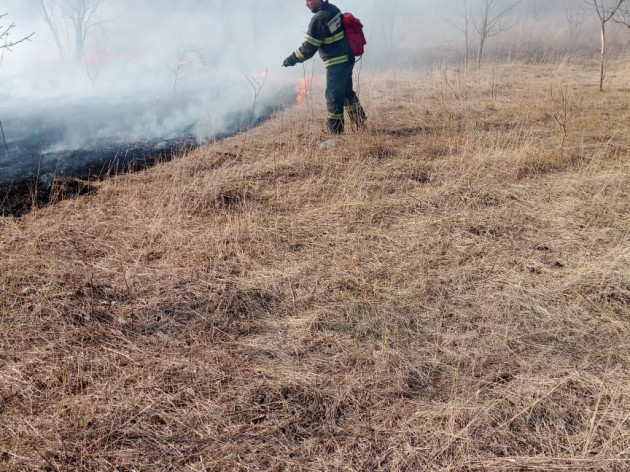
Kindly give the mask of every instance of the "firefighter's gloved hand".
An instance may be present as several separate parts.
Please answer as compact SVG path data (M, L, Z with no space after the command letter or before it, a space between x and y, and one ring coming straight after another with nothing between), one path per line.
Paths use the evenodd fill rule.
M284 67L288 67L293 66L296 64L295 60L293 60L292 56L288 56L283 62L282 66Z

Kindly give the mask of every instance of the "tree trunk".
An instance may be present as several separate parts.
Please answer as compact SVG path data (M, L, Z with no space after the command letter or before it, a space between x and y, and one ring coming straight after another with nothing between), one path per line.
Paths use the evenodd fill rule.
M465 69L468 69L469 65L470 57L470 30L469 32L470 26L470 19L468 13L467 0L464 0L464 24L465 46Z
M482 59L484 46L485 44L485 38L486 40L485 34L482 33L480 37L480 43L477 60L477 66L480 66Z
M464 58L465 69L469 69L470 48L469 41L469 34L468 29L466 29L465 36L465 42L466 40L465 47L465 60Z
M599 91L603 93L603 86L605 74L606 52L606 41L605 22L603 19L601 22L601 47L600 68L600 72Z
M482 59L483 55L483 51L485 44L485 42L490 32L489 22L489 18L491 3L489 0L485 0L484 4L483 15L482 19L481 26L478 30L480 35L480 42L477 60L477 66L480 66Z
M83 23L77 23L75 30L75 49L74 58L76 63L79 64L81 63L83 59L84 40Z
M66 58L65 50L61 42L58 31L53 20L51 10L50 12L43 2L43 0L40 0L40 7L44 20L48 26L52 34L59 53L60 58L63 60Z

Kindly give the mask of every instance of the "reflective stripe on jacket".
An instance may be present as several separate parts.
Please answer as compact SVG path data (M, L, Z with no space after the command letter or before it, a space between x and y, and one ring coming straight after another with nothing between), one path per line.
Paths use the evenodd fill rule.
M327 2L323 2L313 11L314 15L310 22L304 43L292 55L295 62L303 62L313 57L318 50L326 67L347 62L350 60L350 53L343 26L343 15L337 7Z

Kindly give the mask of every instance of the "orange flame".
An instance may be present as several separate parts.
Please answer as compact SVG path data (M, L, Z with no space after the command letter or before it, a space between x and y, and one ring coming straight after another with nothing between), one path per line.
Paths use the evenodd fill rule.
M86 53L82 58L82 62L85 64L99 64L108 60L111 57L104 51L93 51L95 52Z
M297 92L296 103L300 103L305 99L308 94L308 79L306 78L302 78L298 84L297 86L296 84L295 91Z
M204 65L204 64L203 60L199 57L188 57L177 61L177 66L179 66L198 65L199 64Z

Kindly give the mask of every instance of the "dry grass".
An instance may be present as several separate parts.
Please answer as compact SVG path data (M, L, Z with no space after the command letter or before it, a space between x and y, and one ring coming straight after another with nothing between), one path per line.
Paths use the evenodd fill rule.
M630 69L623 63L611 64L606 94L596 92L597 65L566 59L558 63L500 63L469 73L443 67L426 74L391 70L379 77L362 74L361 93L372 124L368 131L343 135L333 148L320 150L321 92L244 136L230 138L139 174L122 175L100 185L96 193L37 210L20 219L0 219L0 469L10 471L475 471L629 471L630 459Z

